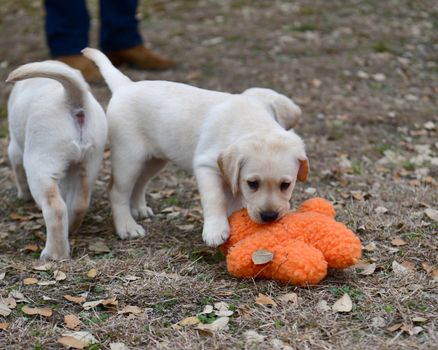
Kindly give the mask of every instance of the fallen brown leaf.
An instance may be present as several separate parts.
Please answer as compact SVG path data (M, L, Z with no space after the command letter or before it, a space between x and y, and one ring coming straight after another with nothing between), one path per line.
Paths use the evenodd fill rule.
M407 242L400 238L396 238L391 240L391 244L394 246L402 246L407 245Z
M63 271L59 270L55 270L53 276L54 277L56 281L60 281L65 280L67 276L66 275Z
M135 276L131 275L127 275L123 277L123 279L129 282L135 281L140 279L142 278ZM90 277L89 275L88 277Z
M359 259L355 265L352 266L356 269L363 269L369 265L369 263L368 262L361 259Z
M39 279L35 278L30 277L32 278L27 278L23 279L23 284L26 285L30 285L37 284Z
M256 297L255 303L259 305L268 305L277 306L277 304L274 300L267 296L261 293L259 293L257 299Z
M424 270L428 273L432 272L434 268L435 267L425 262L424 262L421 264Z
M23 215L16 213L11 213L10 216L11 219L21 221L29 221L33 219L34 217L34 215Z
M200 321L197 316L189 316L191 317L187 317L177 323L178 324L173 325L173 328L178 329L180 329L185 326L194 326L200 323Z
M56 283L56 281L54 280L51 280L47 281L39 281L37 284L41 286L55 285Z
M239 315L242 316L250 314L252 311L252 310L248 305L244 304L237 306L237 310L236 310Z
M9 314L13 311L6 305L6 304L1 301L0 302L0 315L5 317L10 315Z
M336 301L332 307L332 310L336 312L350 312L352 309L352 305L353 307L352 301L350 297L347 293L344 293L344 294L341 298Z
M267 337L260 334L253 330L248 330L243 334L245 338L245 342L249 345L255 346L253 345L258 344L259 344L263 342L265 339Z
M49 308L32 308L26 305L21 309L25 314L30 315L40 315L46 317L51 317L53 313L53 311Z
M14 290L10 292L8 296L9 296L15 299L17 303L22 302L29 302L27 298L20 292L16 290Z
M113 298L112 298L101 300L86 302L82 305L85 310L88 310L95 307L99 305L102 305L106 307L113 307L118 305L118 302L115 297Z
M11 297L8 297L3 299L3 303L11 309L15 309L17 305L17 303L15 299Z
M298 304L298 296L297 294L292 292L293 293L288 293L281 296L277 297L278 300L282 302L287 303L289 302L293 304Z
M405 260L405 261L402 262L401 265L402 266L409 270L413 272L416 271L416 266L414 262Z
M350 194L346 192L341 192L340 194L343 199L347 199L350 198Z
M88 310L102 304L102 300L95 300L97 301L92 301L86 302L82 305L85 310Z
M72 314L69 314L64 316L64 322L67 328L74 330L78 328L79 328L80 322L80 321L77 316L76 316Z
M412 271L398 263L397 261L393 261L392 265L392 269L395 275L404 275L412 272Z
M0 323L0 330L5 330L9 327L9 323Z
M382 206L378 206L380 207L375 208L375 210L374 210L376 214L384 214L388 212L388 209Z
M392 332L396 331L402 327L403 325L403 323L398 323L396 324L395 324L387 328L388 331Z
M230 310L229 308L229 304L225 302L218 302L214 304L214 312L216 316L221 317L227 316L228 317L233 315L234 311Z
M110 343L109 346L110 346L110 350L129 350L129 348L123 343L120 342L116 343Z
M188 224L184 225L176 225L176 226L179 230L184 231L186 232L191 231L193 230L195 225L193 224Z
M140 314L144 311L142 309L137 306L127 305L122 310L118 311L118 314Z
M401 328L401 330L407 333L411 336L416 335L423 331L423 328L419 326L416 326L403 324L403 325Z
M209 324L201 324L201 323L197 325L196 329L210 333L213 333L228 329L229 317L220 317L213 322Z
M364 269L360 272L358 272L362 275L368 276L373 274L376 270L377 264L373 263L371 264L369 264L363 268Z
M101 301L101 304L104 306L112 307L113 306L117 306L118 304L118 300L117 302L116 297L112 297L114 298L105 299Z
M38 245L34 244L29 244L24 247L25 248L20 249L20 251L25 252L37 252L39 249Z
M63 333L61 337L57 339L57 342L65 346L70 347L77 349L82 349L91 345L97 343L97 341L91 333L86 331L78 331L76 332L69 332Z
M92 278L96 277L97 273L97 269L93 268L91 269L87 272L87 276L90 278Z
M85 302L86 300L86 298L82 296L78 296L64 295L64 299L65 299L69 301L77 304L81 304Z
M425 214L431 219L436 222L438 222L438 210L432 209L433 208L429 208L425 210Z
M348 159L348 155L345 154L341 154L338 158L338 171L341 173L352 173L353 171L352 164L350 160ZM349 194L346 195L349 197Z
M330 310L330 307L329 307L327 302L324 300L320 300L316 306L317 309L322 312L326 312Z
M353 199L360 201L369 199L371 196L370 194L362 191L352 191L350 192Z
M319 88L322 84L321 80L315 78L310 81L310 82L314 87Z
M107 253L110 252L110 248L101 240L97 240L97 241L90 243L88 247L89 250L97 254Z
M213 306L211 305L205 305L203 311L198 314L200 315L205 314L209 314L213 312Z
M39 271L46 271L50 270L53 266L53 264L49 262L50 263L46 263L41 265L34 266L33 269Z
M261 250L257 250L252 253L252 260L255 265L258 265L265 264L273 260L274 254L271 252L267 250L259 249Z
M46 241L46 236L44 232L40 231L36 231L32 233L34 234L34 236L41 241L44 242Z
M371 251L371 252L376 250L377 248L377 246L375 242L372 242L363 247L363 250L367 251Z

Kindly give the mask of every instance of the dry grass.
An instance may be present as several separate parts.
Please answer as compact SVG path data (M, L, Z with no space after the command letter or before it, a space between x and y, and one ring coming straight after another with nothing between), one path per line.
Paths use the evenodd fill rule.
M353 269L331 273L318 287L296 288L267 281L240 281L227 276L223 259L213 250L204 248L200 237L201 227L198 198L193 178L171 167L152 182L150 203L158 215L144 224L150 233L146 239L121 243L114 234L105 186L108 181L108 159L95 191L93 203L80 232L72 237L72 260L54 265L67 274L67 279L54 286L24 285L23 278L51 279L51 273L31 270L39 254L21 251L28 244L41 245L42 218L34 204L17 201L7 159L6 101L10 86L0 86L0 272L7 272L0 284L1 297L14 290L22 291L32 306L47 306L55 311L51 318L28 316L21 311L21 304L7 317L0 317L0 323L9 322L9 329L0 332L0 348L47 349L62 347L55 341L65 330L63 316L71 313L80 317L82 330L89 330L99 342L90 348L109 349L110 342L122 342L131 348L194 349L256 348L339 349L432 349L438 343L436 282L422 267L422 262L437 266L437 224L424 215L425 207L438 205L437 167L428 161L418 165L411 159L420 153L414 145L429 145L431 158L438 156L437 133L438 51L436 40L438 9L436 2L326 1L185 1L149 0L142 5L142 30L155 48L174 57L180 64L177 70L163 73L126 71L134 79L163 79L180 81L207 88L238 92L250 86L271 87L295 97L304 110L304 121L298 130L306 140L312 168L311 181L296 188L294 204L310 197L304 189L314 187L317 194L336 202L339 220L345 222L359 234L364 246L374 241L377 249L364 252L364 260L377 263L377 270L370 276L363 276ZM42 29L42 14L39 2L3 1L0 11L0 47L7 48L0 58L0 78L21 63L46 58ZM208 336L188 327L178 330L171 326L186 317L202 312L203 306L224 300L236 309L227 331ZM87 300L117 297L119 311L126 305L138 305L145 312L133 318L99 307L86 311L80 306L64 300L66 294L76 295L88 292ZM254 303L259 292L275 299L288 292L298 293L299 304L278 303L276 307L259 306ZM343 314L322 310L316 306L324 299L330 307L345 292L353 299L353 311ZM415 272L398 276L392 269L393 261L414 263ZM94 255L88 245L101 237L110 249L109 253ZM378 162L388 148L405 158L392 164ZM408 331L386 329L398 323L423 328L419 334L410 335ZM99 84L92 89L104 106L110 97L106 87ZM249 329L267 337L260 344L249 343L244 335ZM372 196L365 200L355 200L349 191L361 191ZM395 236L406 240L406 246L394 247L390 242ZM350 162L350 169L341 169L338 162L344 154ZM162 210L170 206L181 207L172 216ZM387 207L387 214L375 214L375 207ZM95 278L86 277L92 267L99 272ZM423 124L434 120L435 129L426 129ZM10 216L17 213L25 217L23 222ZM378 73L386 75L384 81L372 76ZM360 70L368 74L368 78L357 77ZM185 232L184 225L195 225ZM140 278L129 281L129 274Z

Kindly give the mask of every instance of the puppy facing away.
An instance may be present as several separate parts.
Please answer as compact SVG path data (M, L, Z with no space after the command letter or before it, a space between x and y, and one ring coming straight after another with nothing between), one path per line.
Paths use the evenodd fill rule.
M82 53L96 63L113 94L108 107L107 114L112 155L112 181L110 196L116 231L121 238L131 238L145 235L145 231L133 218L140 219L153 214L145 199L145 187L148 181L162 169L168 161L172 161L182 168L194 172L199 189L204 218L203 239L210 247L222 244L229 236L228 214L241 207L246 207L252 220L259 223L273 221L285 214L289 208L289 202L296 180L305 181L309 168L303 142L292 130L286 130L296 123L301 111L290 99L269 89L252 88L239 95L206 90L179 83L163 81L149 81L133 82L113 66L104 54L95 49L86 48Z
M70 253L68 234L78 228L89 205L92 187L97 177L103 155L107 134L107 124L104 112L89 90L88 86L79 71L73 69L62 63L53 61L24 64L9 75L7 82L18 82L12 90L8 104L8 116L10 140L8 151L9 158L14 171L19 198L28 199L32 196L42 211L46 226L47 238L45 247L41 254L41 258L58 260L68 258Z

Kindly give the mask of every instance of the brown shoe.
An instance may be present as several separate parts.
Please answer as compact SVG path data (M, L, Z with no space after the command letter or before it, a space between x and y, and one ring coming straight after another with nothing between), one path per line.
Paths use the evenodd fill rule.
M98 69L92 61L82 55L71 55L67 56L61 56L55 57L55 59L64 63L65 63L71 67L80 70L86 81L92 83L96 82L101 81L101 77Z
M107 55L114 65L119 65L124 63L135 66L139 68L151 70L164 70L169 69L175 66L175 62L169 59L159 55L153 52L142 45L137 45L130 48L117 51L108 52Z

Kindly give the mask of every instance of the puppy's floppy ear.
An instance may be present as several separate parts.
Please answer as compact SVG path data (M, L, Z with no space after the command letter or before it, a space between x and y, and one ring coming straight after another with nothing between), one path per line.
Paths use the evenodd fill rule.
M300 159L299 157L299 168L297 176L297 179L302 182L306 181L308 177L309 169L309 162L307 157Z
M306 154L305 147L303 140L296 134L294 130L288 130L291 150L294 156L294 159L297 159L299 163L298 166L299 166L297 176L298 181L302 182L307 180L308 175L309 171L309 162L308 158Z
M221 172L223 178L226 184L229 186L233 196L236 196L239 191L239 180L241 168L243 167L243 157L239 156L237 147L234 145L228 146L228 148L221 152L217 159L217 163Z
M302 112L299 106L294 103L291 99L270 89L260 88L251 88L244 91L243 94L257 98L258 100L267 105L267 106L273 114L274 118L281 126L287 130L292 128L296 126L300 118Z

